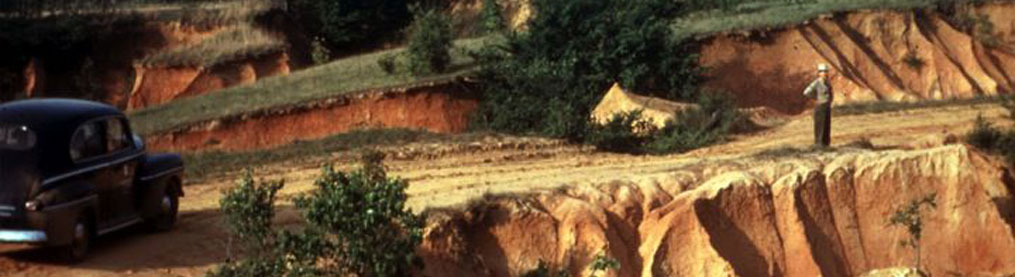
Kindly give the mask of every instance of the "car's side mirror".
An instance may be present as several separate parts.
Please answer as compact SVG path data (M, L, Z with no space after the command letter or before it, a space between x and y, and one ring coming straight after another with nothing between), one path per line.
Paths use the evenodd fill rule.
M132 138L134 145L136 149L143 149L145 148L145 144L143 139L139 136L136 134L132 134Z

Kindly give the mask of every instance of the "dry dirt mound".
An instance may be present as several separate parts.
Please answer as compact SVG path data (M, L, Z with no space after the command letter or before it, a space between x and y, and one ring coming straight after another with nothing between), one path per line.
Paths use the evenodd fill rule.
M643 96L631 93L624 90L619 84L614 83L594 109L591 116L600 124L605 124L611 120L615 114L628 113L636 111L641 111L641 115L655 126L659 128L664 127L667 121L673 120L677 113L693 106L691 104L679 103L659 98Z
M914 254L897 242L906 236L904 229L885 225L892 211L907 201L937 192L938 208L926 213L922 255L926 269L934 275L1015 272L1015 238L1011 221L1015 220L1014 182L1011 173L981 154L962 145L912 151L858 152L821 158L791 160L764 166L714 166L687 171L667 172L640 182L616 181L588 187L578 187L520 197L488 197L463 211L453 209L433 211L422 249L428 276L516 276L544 260L581 277L595 254L603 250L623 263L618 276L855 276L879 268L910 265Z
M873 100L896 101L960 98L1015 92L1015 54L1005 45L1013 40L1013 19L1015 4L987 4L970 12L984 15L995 27L993 37L1001 41L1001 47L987 48L980 39L958 30L947 21L943 15L926 11L865 11L833 16L783 30L751 35L721 35L705 41L701 54L701 64L712 69L708 86L736 93L743 106L768 106L786 113L798 113L807 108L807 99L800 95L803 89L814 77L815 66L820 62L832 65L836 76L831 80L837 94L836 104Z

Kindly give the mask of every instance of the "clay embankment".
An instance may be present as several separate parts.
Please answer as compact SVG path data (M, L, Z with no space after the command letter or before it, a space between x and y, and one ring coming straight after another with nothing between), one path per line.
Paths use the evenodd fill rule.
M782 160L778 163L701 165L664 173L638 181L602 181L600 185L570 188L528 196L488 198L463 210L452 209L433 211L421 251L426 262L426 276L513 276L536 267L540 260L570 271L573 276L587 276L587 264L602 250L623 263L618 276L855 276L874 269L913 264L913 251L898 243L907 236L903 228L886 225L891 212L910 200L937 192L937 208L924 213L923 266L934 275L1015 272L1015 240L1012 223L1015 219L1015 179L1000 164L962 144L923 150L870 152L864 151L806 159Z
M461 132L466 129L469 115L476 107L478 102L475 95L462 83L453 81L444 83L426 84L414 87L348 94L325 100L289 107L266 110L195 124L173 131L152 135L146 138L150 148L157 150L187 151L206 150L244 150L269 148L301 140L316 139L358 128L410 128L442 133Z
M994 34L975 37L958 30L947 21L945 16L931 11L863 11L828 17L781 30L749 35L720 35L704 41L701 54L701 64L712 69L708 86L726 90L736 94L744 106L768 106L786 113L797 113L806 109L806 99L799 94L813 78L817 62L830 64L836 73L832 83L838 94L835 104L863 101L910 101L928 99L964 98L1015 92L1015 53L1010 46L1015 40L1015 4L1003 3L970 8L969 15L983 15L993 24ZM980 40L985 36L997 39L1001 46L993 48L986 47Z
M276 75L286 75L290 72L288 55L283 52L206 67L199 66L193 67L178 66L170 67L153 67L135 66L136 75L135 83L130 95L129 109L138 109L150 106L162 104L181 98L198 95L238 85L250 84L260 79Z
M75 58L90 66L86 69L69 70L64 67L78 68L82 65L67 66L67 57L57 55L33 57L23 66L24 70L18 81L26 96L37 97L58 97L89 98L127 109L134 109L167 102L176 99L205 93L237 85L250 83L269 76L289 74L289 56L283 51L252 57L246 57L208 67L195 66L153 67L138 65L138 61L154 53L197 43L223 30L228 30L229 26L193 26L172 22L142 24L118 31L116 36L90 38L91 50ZM85 80L96 85L96 91L87 93L81 88L74 86ZM89 73L83 76L81 72Z

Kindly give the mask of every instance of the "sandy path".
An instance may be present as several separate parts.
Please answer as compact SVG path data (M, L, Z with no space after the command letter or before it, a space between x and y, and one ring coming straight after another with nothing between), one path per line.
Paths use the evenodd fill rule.
M806 148L811 142L811 120L807 114L792 119L785 125L757 133L738 137L728 143L680 155L646 157L592 152L578 147L566 146L521 150L507 149L456 154L432 159L390 161L391 174L410 180L410 206L416 209L460 204L486 193L520 192L574 185L649 178L692 164L732 160L764 150L789 146ZM190 185L181 204L181 220L178 228L168 233L152 234L131 230L99 242L94 253L86 262L72 266L64 266L49 259L43 251L19 246L3 246L6 255L0 259L0 274L20 276L85 276L126 275L149 276L199 276L226 258L227 237L220 224L217 207L221 189L231 184L233 179ZM865 137L878 146L894 146L903 145L929 135L941 133L963 134L972 128L972 121L981 113L993 121L1000 121L1004 111L995 104L922 109L879 114L840 116L833 119L833 144L839 146ZM266 178L287 180L287 184L282 194L284 199L311 188L313 179L319 173L316 165L278 167ZM287 207L280 211L279 221L290 222L296 218L292 209Z

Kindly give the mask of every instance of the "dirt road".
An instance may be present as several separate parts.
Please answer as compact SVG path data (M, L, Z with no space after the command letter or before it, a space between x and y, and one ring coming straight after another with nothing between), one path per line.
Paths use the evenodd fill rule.
M410 206L417 210L428 207L442 207L465 203L470 199L489 193L519 192L622 180L637 180L691 165L738 159L769 149L788 147L806 148L812 140L810 116L806 114L792 118L784 125L767 130L734 138L731 142L681 155L657 156L635 156L592 152L588 149L545 140L525 144L505 143L502 138L485 142L490 150L473 151L482 147L461 147L459 151L436 157L395 159L388 163L392 174L410 180ZM0 257L0 274L19 276L94 276L117 275L148 276L198 276L226 259L228 238L220 223L217 208L221 190L233 183L233 176L222 180L190 185L186 189L188 196L182 199L180 224L172 232L157 234L148 234L142 231L128 230L98 242L94 253L87 261L77 265L65 266L47 257L45 252L22 246L3 246L4 257ZM1000 122L1005 110L995 105L977 105L922 109L879 114L840 116L833 119L833 145L841 145L865 138L877 146L891 147L904 146L931 136L947 133L960 135L970 130L977 115L982 114L993 121ZM284 200L311 188L313 179L318 173L317 165L295 163L274 167L265 178L286 180L287 184L281 195ZM295 212L285 202L277 220L284 224L296 221ZM406 146L424 148L432 146Z

